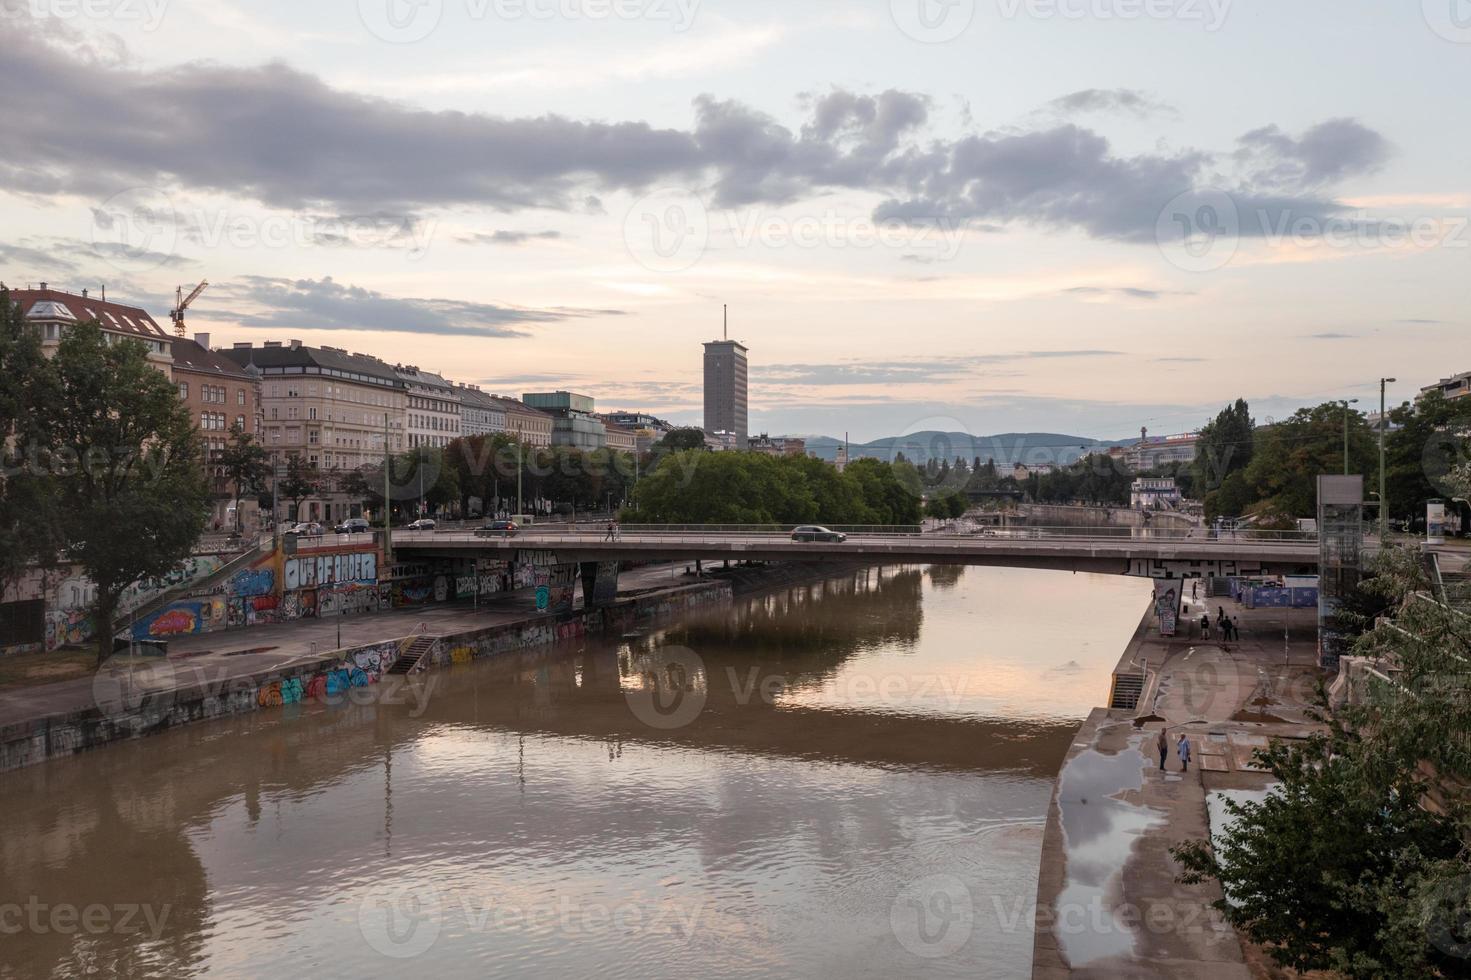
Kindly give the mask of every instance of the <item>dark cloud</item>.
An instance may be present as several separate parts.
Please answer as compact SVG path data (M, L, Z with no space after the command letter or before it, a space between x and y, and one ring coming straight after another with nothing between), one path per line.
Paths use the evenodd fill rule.
M1059 115L1117 112L1142 118L1155 115L1178 115L1178 111L1172 106L1138 90L1128 89L1098 89L1094 88L1073 92L1052 100L1046 104L1043 111Z
M1250 186L1276 191L1296 191L1320 187L1380 169L1390 156L1390 144L1383 136L1352 119L1338 118L1312 126L1299 137L1292 137L1273 124L1247 133L1239 139L1235 158L1249 173Z
M1099 296L1120 296L1148 300L1156 300L1165 295L1181 295L1175 292L1137 287L1107 287L1079 286L1063 290L1064 294Z
M73 262L58 255L54 249L35 247L24 243L11 245L0 243L0 264L11 269L19 268L22 273L38 270L73 272L78 271L78 266ZM0 276L0 281L8 281L13 287L16 283L16 279Z
M1356 335L1338 332L1322 332L1309 335L1309 339L1328 340L1339 340L1354 339Z
M387 331L447 336L518 337L527 335L526 327L589 317L622 315L621 311L556 308L538 310L437 298L396 298L358 286L339 284L329 277L320 280L244 277L219 292L264 309L237 319L241 326L302 329Z
M490 233L480 232L458 236L456 240L465 244L519 245L538 240L554 240L562 237L561 232L553 230L538 231L534 232L510 230L498 230Z
M852 362L825 364L780 364L765 366L753 374L753 382L776 387L887 384L917 384L975 376L986 366L1010 364L1034 359L1091 358L1119 356L1119 352L1102 350L1059 350L1055 351L1030 351L918 359ZM986 376L995 377L1012 373L985 371Z
M1439 325L1444 323L1445 321L1434 319L1429 319L1414 318L1410 319L1403 319L1396 321L1401 324L1412 325Z
M1029 131L986 132L953 139L926 138L931 102L923 95L892 90L872 95L836 90L807 99L807 119L795 130L744 104L707 95L696 98L690 129L658 128L642 122L580 121L554 115L514 118L453 111L429 111L332 87L315 76L277 62L249 68L198 62L159 70L79 52L20 22L0 59L0 118L6 119L6 139L0 142L0 186L23 193L112 195L124 187L178 186L251 198L271 207L345 214L405 214L457 206L597 212L600 193L673 185L706 194L717 207L786 203L846 187L882 195L875 218L921 224L1024 223L1047 229L1078 229L1106 240L1153 241L1164 204L1181 195L1180 208L1192 212L1211 198L1216 156L1196 149L1120 155L1099 132L1069 122ZM1389 154L1384 138L1353 120L1336 119L1293 136L1270 124L1242 136L1236 155L1240 173L1224 188L1245 216L1240 234L1263 235L1283 217L1323 219L1342 210L1326 191L1331 183L1377 168ZM1073 108L1139 110L1149 99L1131 90L1085 90L1060 100ZM352 244L351 237L326 232L326 244Z

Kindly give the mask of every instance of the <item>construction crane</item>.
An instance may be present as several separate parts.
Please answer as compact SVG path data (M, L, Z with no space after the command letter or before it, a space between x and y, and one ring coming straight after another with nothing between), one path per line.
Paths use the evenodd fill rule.
M176 288L176 308L169 313L170 317L174 324L176 336L182 338L186 336L185 319L185 312L195 299L209 286L209 281L201 281L185 298L182 285Z

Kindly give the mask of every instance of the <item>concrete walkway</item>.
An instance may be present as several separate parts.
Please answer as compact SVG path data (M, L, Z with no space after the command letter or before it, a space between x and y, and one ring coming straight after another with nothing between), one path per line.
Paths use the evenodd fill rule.
M176 685L198 680L227 681L318 659L335 650L361 646L418 633L445 634L495 626L542 616L535 608L535 590L528 588L483 599L477 604L465 602L297 621L179 637L169 642L167 670L150 672L155 680L163 678ZM97 705L98 675L0 692L0 728L89 709ZM683 575L684 565L638 568L620 574L620 594L691 582Z
M1274 738L1301 738L1313 729L1304 713L1317 684L1315 611L1249 610L1223 599L1187 604L1180 621L1187 625L1209 607L1213 622L1220 606L1242 626L1242 640L1227 645L1190 636L1160 639L1149 614L1119 666L1122 673L1147 663L1150 677L1137 711L1095 709L1076 737L1059 776L1045 834L1039 881L1033 976L1037 978L1249 978L1261 953L1243 942L1210 906L1221 894L1215 885L1187 886L1176 883L1179 868L1169 854L1170 846L1208 835L1207 795L1223 790L1262 790L1270 778L1251 766L1251 752ZM1175 745L1181 732L1192 742L1192 765L1184 772ZM1155 739L1163 728L1171 749L1161 772Z

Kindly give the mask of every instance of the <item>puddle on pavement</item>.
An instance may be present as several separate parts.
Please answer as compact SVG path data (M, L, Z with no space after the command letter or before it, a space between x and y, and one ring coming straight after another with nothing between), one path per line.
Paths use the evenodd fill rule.
M1112 756L1089 747L1072 758L1062 770L1059 797L1066 858L1065 884L1056 901L1055 934L1070 964L1076 968L1107 957L1132 954L1134 947L1133 931L1113 915L1113 896L1136 837L1164 820L1162 812L1115 798L1122 793L1142 789L1147 760L1139 750L1143 737L1132 737L1127 748Z

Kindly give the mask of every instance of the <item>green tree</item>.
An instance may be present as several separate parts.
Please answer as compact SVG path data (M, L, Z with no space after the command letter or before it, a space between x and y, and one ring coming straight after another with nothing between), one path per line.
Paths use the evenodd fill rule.
M1201 429L1197 443L1196 458L1192 465L1194 492L1203 496L1210 512L1209 494L1220 489L1231 475L1246 470L1254 456L1255 424L1246 401L1239 398L1234 404L1225 408L1210 422Z
M663 454L686 451L704 451L706 448L704 431L697 428L679 428L669 431L656 445L656 450Z
M233 485L236 521L234 530L238 533L241 526L241 500L244 495L251 492L259 492L264 486L269 471L266 450L256 442L252 436L237 425L232 427L230 439L221 452L216 462Z
M1389 410L1389 417L1394 428L1386 434L1386 475L1391 517L1395 519L1423 519L1427 500L1457 496L1468 497L1446 478L1455 468L1471 460L1471 399L1447 399L1437 390L1412 403ZM1370 481L1371 488L1377 489L1377 477Z
M164 576L190 554L204 527L209 497L198 436L173 384L148 363L146 347L135 341L109 343L95 322L68 329L47 369L54 373L58 399L42 409L48 450L56 466L50 484L61 520L65 549L96 587L95 615L99 663L110 654L117 603L125 590L143 578Z
M293 454L288 457L284 478L280 479L277 486L277 495L283 499L291 501L290 519L299 520L298 513L301 501L320 493L323 485L322 476L318 468L302 456Z
M1299 409L1292 417L1258 432L1251 462L1245 469L1245 478L1253 500L1251 512L1264 519L1286 520L1311 517L1316 514L1316 479L1320 475L1344 472L1343 439L1345 409L1340 403L1330 402L1315 407ZM1350 409L1347 413L1349 430L1348 472L1361 474L1377 473L1377 443L1362 414Z
M35 463L36 452L45 446L44 419L51 414L57 394L52 373L46 369L38 335L25 321L17 304L11 301L8 289L0 288L0 451L5 455L0 468L0 594L34 563L47 567L55 562L59 542L58 513L44 477Z
M1471 629L1463 612L1427 598L1428 581L1418 552L1393 548L1377 557L1364 591L1378 594L1394 612L1393 622L1381 621L1357 640L1354 652L1394 671L1393 683L1367 681L1358 697L1329 718L1330 730L1299 744L1279 743L1257 754L1279 785L1260 803L1226 804L1233 822L1214 842L1192 841L1173 849L1188 884L1212 878L1221 884L1225 898L1215 904L1222 914L1279 962L1300 971L1329 970L1350 977L1466 976L1465 928L1471 908L1466 882L1471 879L1471 822L1463 789L1471 780L1471 704L1464 681L1465 664L1471 655Z

